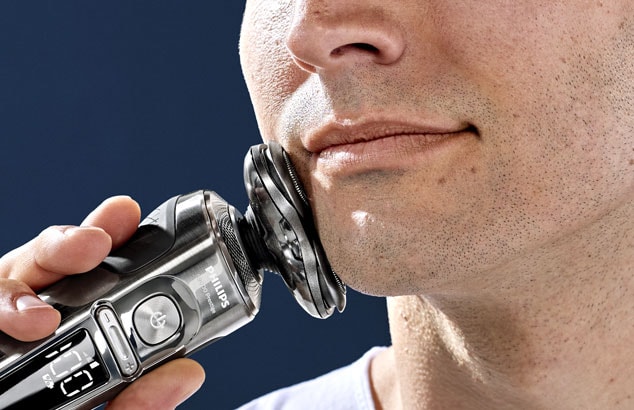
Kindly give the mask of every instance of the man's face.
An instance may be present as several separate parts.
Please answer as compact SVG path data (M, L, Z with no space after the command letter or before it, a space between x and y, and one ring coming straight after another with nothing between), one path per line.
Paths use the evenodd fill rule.
M406 0L248 0L241 38L241 58L263 139L280 141L292 157L305 184L314 210L319 232L333 267L350 285L365 292L388 295L432 291L500 279L486 276L503 264L577 230L624 202L633 200L634 184L634 5L631 1L547 0L500 1Z

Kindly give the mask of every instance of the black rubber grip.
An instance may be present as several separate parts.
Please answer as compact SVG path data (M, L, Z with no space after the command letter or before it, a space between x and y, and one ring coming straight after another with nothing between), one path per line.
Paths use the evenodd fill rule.
M145 218L129 241L121 247L112 252L102 263L102 267L115 273L122 274L127 274L135 272L163 255L173 247L175 240L175 211L178 195L162 204Z

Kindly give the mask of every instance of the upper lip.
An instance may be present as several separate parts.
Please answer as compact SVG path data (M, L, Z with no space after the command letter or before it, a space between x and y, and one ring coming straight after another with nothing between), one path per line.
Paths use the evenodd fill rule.
M463 122L447 121L441 124L439 122L426 124L418 124L407 122L386 120L382 121L376 121L356 122L352 120L343 121L331 122L306 134L302 140L304 146L310 153L318 153L330 147L341 145L366 142L383 138L405 135L438 135L451 134L466 131L473 127Z

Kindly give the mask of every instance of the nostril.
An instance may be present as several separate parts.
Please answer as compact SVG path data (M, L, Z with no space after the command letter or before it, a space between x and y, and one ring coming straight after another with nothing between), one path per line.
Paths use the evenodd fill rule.
M364 43L354 43L350 45L361 50L368 51L373 53L377 53L379 52L378 48L370 44Z
M322 2L334 5L332 14L324 15L316 19L313 9L302 10L295 16L286 38L286 46L296 64L302 69L311 73L325 70L338 69L347 65L372 64L389 65L398 61L404 53L405 47L405 41L403 31L397 23L385 18L382 14L374 14L372 10L367 11L361 16L353 15L348 6L342 6L337 13L334 9L338 9L336 0ZM321 3L306 1L307 5Z
M371 44L365 43L352 43L342 46L338 47L332 50L331 55L333 56L337 56L345 54L351 50L356 50L361 51L368 52L372 54L379 54L379 49Z

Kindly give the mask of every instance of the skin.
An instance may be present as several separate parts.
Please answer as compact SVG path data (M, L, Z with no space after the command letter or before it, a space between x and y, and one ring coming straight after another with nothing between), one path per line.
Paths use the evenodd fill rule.
M631 408L634 404L634 354L632 350L634 290L634 7L630 1L573 1L309 0L247 0L240 49L244 73L263 138L280 142L291 156L306 187L324 247L335 270L351 286L366 293L387 296L393 346L371 363L370 376L377 408L536 408ZM131 234L138 221L131 200L119 198L100 207L82 228L69 235L47 232L0 260L0 285L0 328L28 340L52 332L56 312L42 305L19 312L15 300L44 283L91 266ZM189 360L175 368L183 378L178 395L165 390L160 369L137 382L114 402L112 407L171 398L162 408L169 408L195 390L202 381L202 370ZM28 329L10 328L18 316L36 324ZM73 235L82 235L85 253L75 251ZM114 215L128 222L113 226ZM157 388L137 388L142 382ZM34 318L45 313L48 320Z
M634 179L634 11L631 1L569 1L473 2L402 0L249 0L247 5L241 40L241 56L246 79L264 140L279 140L292 157L307 188L322 241L334 268L352 287L371 294L391 296L388 306L393 347L372 364L371 377L379 408L627 408L632 406L632 329L634 242L632 235Z

